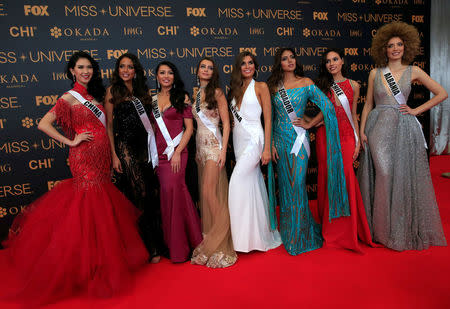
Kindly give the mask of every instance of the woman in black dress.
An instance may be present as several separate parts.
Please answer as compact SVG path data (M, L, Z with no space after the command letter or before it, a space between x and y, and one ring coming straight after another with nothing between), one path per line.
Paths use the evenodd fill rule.
M158 263L161 255L166 251L163 239L161 224L161 216L159 203L157 178L152 168L151 158L151 152L148 147L148 134L133 101L136 97L142 104L147 115L151 115L151 98L142 66L135 55L126 53L117 60L111 81L111 85L107 90L105 101L105 106L107 117L107 128L111 146L113 168L116 173L116 185L131 201L136 207L143 211L139 221L140 232L150 254L152 263Z

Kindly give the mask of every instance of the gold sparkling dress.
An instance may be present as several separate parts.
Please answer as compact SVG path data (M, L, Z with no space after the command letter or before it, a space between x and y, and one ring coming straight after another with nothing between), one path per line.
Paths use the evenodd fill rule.
M229 212L228 207L228 182L225 167L218 171L217 164L221 151L218 141L214 135L203 123L196 111L194 102L192 109L194 117L197 122L196 143L196 159L198 167L200 197L199 204L201 212L203 240L199 246L195 249L191 260L192 264L205 265L212 268L221 268L233 265L237 261L237 256L234 250L231 236ZM209 110L206 103L201 100L200 107L201 111L205 114L217 128L220 122L220 117L218 108ZM210 184L215 182L216 199L207 198L207 192L203 192L203 182ZM209 185L207 189L213 188L213 185Z

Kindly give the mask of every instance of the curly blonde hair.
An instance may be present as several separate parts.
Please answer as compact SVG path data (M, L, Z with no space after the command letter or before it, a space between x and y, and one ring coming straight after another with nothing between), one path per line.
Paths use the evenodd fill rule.
M399 37L403 41L404 47L404 53L402 59L402 63L406 64L410 64L419 53L420 44L420 40L418 31L415 27L404 22L393 22L382 26L378 29L376 34L373 39L371 47L372 57L377 65L384 66L387 64L386 47L389 40L394 37Z

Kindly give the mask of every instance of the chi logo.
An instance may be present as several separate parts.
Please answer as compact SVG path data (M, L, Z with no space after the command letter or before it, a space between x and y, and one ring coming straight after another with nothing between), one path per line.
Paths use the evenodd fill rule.
M194 26L190 28L190 34L194 36L195 37L199 35L200 33L200 29L198 27Z
M50 28L50 33L52 37L57 38L61 37L62 35L62 30L56 26L51 29Z
M303 34L305 37L309 37L311 35L311 31L307 28L304 28L303 30Z

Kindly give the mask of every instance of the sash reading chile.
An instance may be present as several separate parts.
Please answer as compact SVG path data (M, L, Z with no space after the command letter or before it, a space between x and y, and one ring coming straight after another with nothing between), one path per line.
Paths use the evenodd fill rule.
M137 112L146 131L148 135L147 146L148 144L148 162L152 161L153 169L158 165L158 156L157 149L154 132L147 114L143 105L141 101L136 97L132 97L132 102Z
M96 105L82 97L79 93L73 90L67 91L93 113L96 117L103 125L106 129L106 119L105 115Z
M342 107L343 107L347 117L353 129L355 140L357 144L358 142L358 136L355 127L350 108L349 102L347 97L343 91L337 83L333 82L331 88L334 92L338 98L341 103Z
M297 156L301 148L302 143L303 144L307 153L308 157L310 156L310 147L308 141L306 137L306 131L303 127L298 127L292 124L292 126L295 131L297 135L291 150L290 154ZM284 108L287 113L290 120L293 121L297 119L297 116L295 112L294 108L284 87L285 86L281 84L279 88L278 92L282 100Z
M200 107L200 100L201 94L200 89L197 93L195 107L198 116L205 126L213 133L219 144L219 148L222 149L222 137L220 131L201 110Z
M389 68L385 67L381 69L388 86L394 97L399 105L406 105L406 99L402 93ZM421 124L415 116L411 115L415 120L419 126L419 128L423 138L424 146L427 150L427 145L424 134L423 133Z

